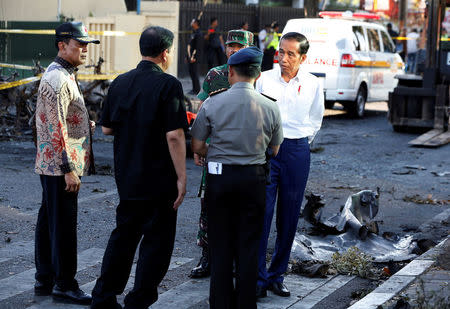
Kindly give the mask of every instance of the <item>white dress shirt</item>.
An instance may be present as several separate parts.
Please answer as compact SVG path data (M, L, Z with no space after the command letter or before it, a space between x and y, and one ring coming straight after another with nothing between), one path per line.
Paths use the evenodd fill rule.
M295 139L307 137L310 144L321 127L324 111L324 96L323 87L317 77L300 69L295 77L288 82L284 81L281 75L281 71L279 65L275 65L274 69L268 71L262 72L261 76L256 83L256 90L275 99L280 108L284 138Z
M265 40L267 35L267 31L264 29L263 29L259 32L258 36L260 47L260 48L263 52L265 48Z

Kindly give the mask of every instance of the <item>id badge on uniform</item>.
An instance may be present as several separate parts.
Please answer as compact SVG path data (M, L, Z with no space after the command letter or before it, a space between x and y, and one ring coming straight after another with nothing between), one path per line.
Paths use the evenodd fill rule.
M222 163L214 162L208 162L208 172L209 174L220 175L222 174Z

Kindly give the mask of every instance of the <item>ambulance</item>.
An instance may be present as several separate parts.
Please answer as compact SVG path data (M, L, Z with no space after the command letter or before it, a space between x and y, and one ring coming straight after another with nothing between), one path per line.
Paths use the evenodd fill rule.
M404 64L399 54L395 52L395 46L391 38L383 25L371 22L362 21L361 19L378 19L377 15L369 13L334 12L320 12L321 18L312 18L292 19L287 22L282 34L289 32L298 32L306 36L310 44L306 61L302 64L302 68L318 77L323 84L325 95L325 108L332 108L335 102L339 102L356 117L363 117L366 102L375 101L387 101L389 92L395 88L398 82L395 75L404 73Z

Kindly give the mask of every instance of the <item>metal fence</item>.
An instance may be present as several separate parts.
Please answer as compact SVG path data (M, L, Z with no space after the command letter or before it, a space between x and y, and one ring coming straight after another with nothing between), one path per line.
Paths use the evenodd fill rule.
M236 4L209 4L204 7L201 2L180 2L179 39L178 76L188 76L188 69L185 61L186 57L186 47L191 32L190 23L192 19L197 17L202 10L203 14L201 21L201 28L202 32L206 31L209 26L210 19L214 17L218 18L219 24L218 28L222 33L225 40L227 31L234 29L239 29L242 22L247 21L249 24L249 31L255 32L255 38L264 25L277 20L280 25L280 31L282 30L289 19L304 17L304 10L290 7L271 7L251 6ZM205 53L200 50L199 63L199 70L200 74L207 74L207 66Z

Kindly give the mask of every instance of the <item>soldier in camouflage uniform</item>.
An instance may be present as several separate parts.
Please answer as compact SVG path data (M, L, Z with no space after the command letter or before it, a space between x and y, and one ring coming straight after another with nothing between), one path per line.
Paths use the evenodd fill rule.
M207 208L204 202L204 195L206 170L204 167L203 172L202 179L198 196L201 197L201 212L199 222L199 230L197 236L197 245L202 248L202 256L197 266L192 269L190 276L193 278L199 278L209 276L210 272L209 255L207 229L208 224L207 215ZM205 78L200 92L197 97L203 102L214 92L223 91L231 87L228 81L228 65L224 64L210 69ZM226 48L226 54L227 58L239 50L246 47L253 45L253 35L251 32L243 30L230 30L227 35ZM199 158L197 154L194 154L194 160L197 165L203 165L203 158Z

